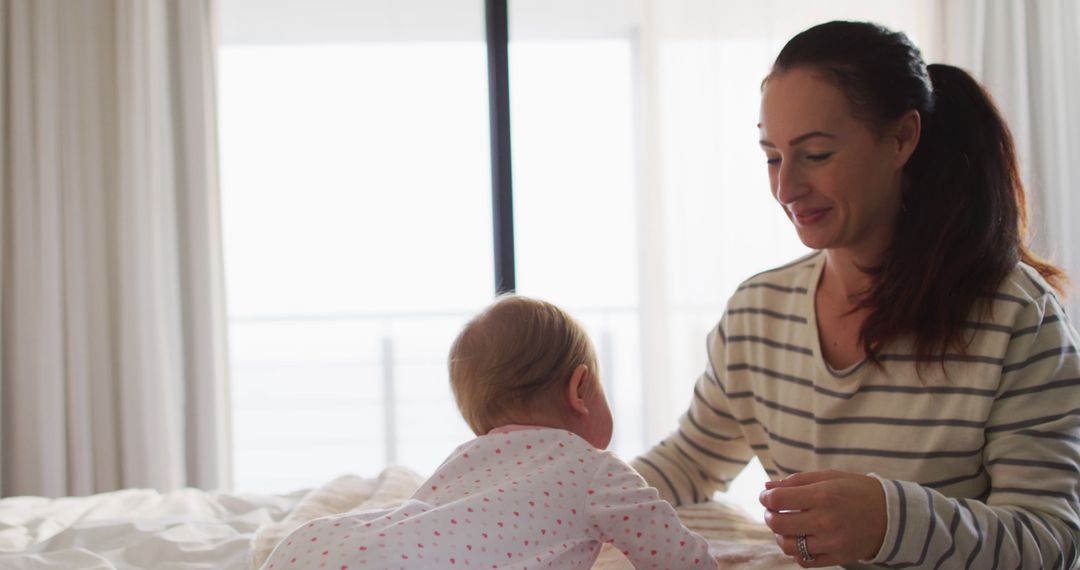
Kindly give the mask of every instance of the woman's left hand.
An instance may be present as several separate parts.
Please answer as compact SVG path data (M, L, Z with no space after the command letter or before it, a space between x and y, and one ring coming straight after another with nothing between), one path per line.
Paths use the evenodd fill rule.
M768 481L759 501L766 507L765 522L775 534L777 543L784 552L793 557L803 567L816 567L846 564L874 558L880 549L885 536L887 517L885 494L879 481L871 476L832 470L798 473L779 481ZM799 551L798 538L805 534L805 546L813 561L805 560Z

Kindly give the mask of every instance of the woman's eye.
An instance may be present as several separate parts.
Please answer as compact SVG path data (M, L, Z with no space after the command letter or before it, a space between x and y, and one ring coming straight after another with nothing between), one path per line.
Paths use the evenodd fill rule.
M778 165L780 162L780 158L776 157L778 158L767 158L767 161L766 161L768 165L773 166Z
M805 156L807 159L814 162L820 162L825 160L830 157L834 153L829 152L827 153L822 153L810 155Z

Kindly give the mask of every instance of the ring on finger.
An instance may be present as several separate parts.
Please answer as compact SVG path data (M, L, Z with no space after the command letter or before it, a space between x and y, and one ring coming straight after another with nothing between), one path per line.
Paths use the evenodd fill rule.
M806 534L798 534L796 537L796 543L801 559L806 562L811 562L815 560L815 558L809 551L806 540Z

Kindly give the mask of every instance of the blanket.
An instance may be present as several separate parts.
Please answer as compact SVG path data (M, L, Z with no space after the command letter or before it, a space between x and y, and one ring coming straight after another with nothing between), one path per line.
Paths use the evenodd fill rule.
M257 570L268 557L276 544L294 529L315 518L342 513L392 507L410 496L423 481L417 474L402 468L390 467L374 480L348 475L340 477L308 494L292 512L280 522L263 526L257 532L253 541L248 570ZM720 568L736 568L752 570L784 570L801 568L775 545L771 531L761 523L753 521L743 510L734 505L716 501L678 508L679 516L687 526L703 535L709 542L711 552L718 561ZM616 549L606 544L592 570L632 570L633 565Z
M236 494L187 489L163 493L147 489L130 489L83 497L46 498L38 497L13 497L0 500L0 568L7 570L50 570L55 569L112 570L158 569L163 570L243 569L248 559L251 539L259 528L282 520L309 492L305 490L283 495Z
M91 570L248 570L258 568L280 540L297 527L317 517L362 510L392 507L412 495L423 478L401 467L390 467L373 480L353 475L341 476L317 488L278 495L225 493L186 489L163 493L145 489L130 489L89 496L60 498L18 497L0 499L0 568L7 570L49 570L68 569ZM686 524L707 538L720 567L768 570L799 568L775 546L769 529L745 515L738 507L719 500L680 508L679 513ZM605 546L593 570L630 570L631 564L617 550Z

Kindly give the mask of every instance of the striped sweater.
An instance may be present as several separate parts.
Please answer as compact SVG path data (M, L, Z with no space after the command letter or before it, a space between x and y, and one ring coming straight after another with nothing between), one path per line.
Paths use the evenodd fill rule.
M733 295L718 326L707 337L708 366L696 384L689 410L681 418L678 430L633 462L633 466L674 505L701 502L722 491L755 454L774 480L796 472L832 469L875 475L881 482L886 496L888 518L885 542L870 564L890 567L991 568L1077 568L1080 537L1080 340L1055 294L1034 269L1020 263L1008 276L991 302L984 303L968 324L972 341L965 354L947 354L945 364L922 366L922 380L916 375L910 340L893 343L882 351L883 370L866 363L838 374L821 357L813 299L826 256L820 252L746 280Z

